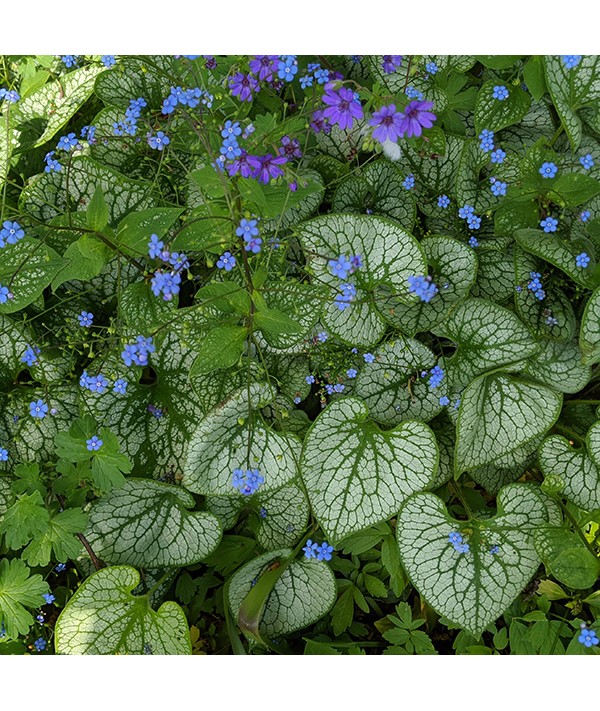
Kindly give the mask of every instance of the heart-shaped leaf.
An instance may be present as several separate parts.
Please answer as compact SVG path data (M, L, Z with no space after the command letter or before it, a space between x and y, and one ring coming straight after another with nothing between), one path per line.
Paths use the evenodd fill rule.
M146 479L130 479L119 489L114 489L98 501L91 510L86 537L98 558L109 564L120 564L148 568L180 567L193 564L205 558L216 549L221 537L221 527L215 516L206 512L191 512L187 510L195 505L194 498L182 488Z
M431 493L417 493L404 503L398 516L397 537L402 564L415 587L437 611L478 638L488 625L502 614L532 578L540 561L533 544L532 535L535 528L547 523L548 515L544 500L536 490L526 485L510 484L501 491L497 499L498 514L492 518L458 521L449 515L443 501ZM469 545L469 552L459 553L449 540L450 533L460 533L463 541Z
M501 373L494 373L476 378L462 393L457 426L457 438L455 458L456 473L495 462L513 452L548 430L558 418L562 403L562 395L536 383Z
M494 88L502 83L498 80L493 79L484 83L479 90L475 107L475 131L478 135L484 128L494 132L516 123L525 116L531 103L531 96L518 86L511 85L505 86L509 96L502 100L494 98Z
M360 399L344 398L330 404L312 425L305 440L300 467L314 513L324 531L328 541L334 545L350 534L391 517L409 494L425 488L432 482L437 466L437 445L432 431L422 422L406 422L388 431L381 431L368 417L368 408Z
M164 602L156 613L150 606L147 595L134 596L131 591L140 583L140 575L135 569L128 566L113 566L98 571L85 580L69 601L57 620L54 635L56 653L72 655L93 654L149 654L168 655L191 654L191 646L188 624L183 610L174 602Z

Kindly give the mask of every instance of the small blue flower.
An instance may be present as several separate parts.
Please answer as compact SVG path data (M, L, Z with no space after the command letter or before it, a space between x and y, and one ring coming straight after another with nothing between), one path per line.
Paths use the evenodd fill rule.
M560 55L564 65L567 69L571 69L577 66L581 61L583 55Z
M476 215L469 215L467 218L467 224L469 228L469 229L476 230L480 228L481 222L481 217L480 217Z
M428 303L439 291L437 286L433 282L431 276L417 275L407 277L409 292L414 293L424 302Z
M9 244L15 244L19 241L24 238L25 235L24 231L18 222L8 220L3 222L0 232L0 248L5 247L5 242Z
M78 60L78 55L64 55L60 56L61 60L67 68L70 68L76 64Z
M598 645L600 640L599 639L596 632L592 629L588 629L586 625L581 625L581 631L578 637L578 642L585 646L587 648Z
M54 602L55 601L55 597L53 594L49 593L44 593L43 596L46 602L46 604L50 604Z
M278 78L287 82L291 82L298 71L298 67L295 55L281 55L278 65Z
M169 264L173 267L175 272L180 272L189 269L190 265L189 261L186 255L182 253L172 252L168 260Z
M375 357L373 354L369 353L365 353L363 356L365 362L371 364L369 363L373 363L375 361Z
M350 260L344 255L340 255L337 260L332 259L327 262L332 275L344 280L353 272L353 266Z
M44 169L45 173L57 172L61 172L62 166L57 159L54 159L55 151L51 151L45 155L45 159L46 165Z
M545 233L557 232L558 220L549 216L540 222L540 227L542 227Z
M115 382L113 386L113 392L122 395L126 394L126 390L128 384L126 380L122 378L118 378Z
M0 91L0 101L4 100L10 103L17 103L20 99L20 95L14 90L9 90L2 88Z
M499 551L500 549L498 545L492 545L489 551L491 555L496 555Z
M508 90L504 85L494 86L492 95L495 100L503 101L508 98L509 94Z
M316 551L317 555L316 556L317 560L323 561L328 561L332 559L331 554L334 550L333 546L327 544L327 542L323 542L321 545L316 547Z
M87 140L89 144L96 144L95 134L97 130L95 126L91 125L85 125L81 130L80 134L82 139Z
M461 219L468 219L469 217L470 216L474 214L474 208L469 205L465 205L460 208L459 209L458 214Z
M36 651L40 652L45 650L47 645L47 641L40 637L34 641L34 644Z
M491 185L490 187L491 191L494 196L505 196L507 189L507 183L496 179L497 178L490 178Z
M503 163L507 153L500 148L498 148L491 153L490 158L491 162L497 164Z
M221 131L221 135L223 138L227 138L231 136L241 136L242 132L239 122L232 122L231 120L227 120L224 125L223 129Z
M440 366L436 365L429 371L430 377L428 384L430 389L436 389L441 383L444 377L445 372Z
M471 236L468 241L469 245L473 248L475 248L479 246L479 243L476 237L475 236Z
M28 346L20 360L25 363L30 367L34 365L38 361L37 357L40 353L40 349L34 345L34 347Z
M159 238L156 234L151 234L150 239L148 243L148 253L151 258L156 258L161 256L162 251L164 247L164 243Z
M437 203L438 207L446 209L450 204L450 200L448 196L444 194L440 196L439 196L437 200Z
M35 418L39 419L43 419L47 415L48 411L48 405L41 399L39 399L30 403L30 415Z
M328 339L328 334L324 331L317 333L317 340L322 343L326 342Z
M313 86L313 77L310 75L305 75L301 77L300 76L299 82L302 89L304 90Z
M579 161L582 166L586 171L592 168L595 164L591 154L586 154L586 155L579 158Z
M14 298L12 293L10 292L9 288L0 284L0 304L5 303L10 299Z
M311 374L305 377L305 380L307 384L314 384L315 382L315 376Z
M542 177L547 179L554 178L559 168L552 162L544 162L540 168L538 172L542 175Z
M442 406L446 406L449 405L450 401L450 399L446 396L442 396L439 400L439 404Z
M334 300L339 309L339 310L343 311L350 306L350 304L356 295L356 288L353 284L349 283L342 283L340 286L342 293L336 295Z
M583 252L576 256L576 266L580 268L587 268L590 262L590 257L584 252Z
M58 573L64 572L66 569L66 564L62 563L58 563L54 569L55 572Z
M79 325L83 327L88 328L92 326L94 317L91 312L82 311L78 316Z
M150 147L156 150L161 151L165 148L164 147L170 144L170 139L162 131L158 131L155 135L150 134L147 138L147 142Z
M403 183L403 187L408 191L410 191L413 187L414 189L415 182L415 178L413 174L411 173L404 179Z
M426 70L430 75L434 75L439 71L437 66L435 62L428 62L424 65Z
M353 379L356 378L358 372L356 369L352 368L351 368L346 371L346 375L349 379Z
M97 451L103 446L103 442L98 436L94 435L90 439L86 440L87 449L90 451Z
M77 147L79 143L75 133L72 132L67 135L61 137L57 145L57 149L61 150L70 151Z
M262 506L259 510L259 511L260 518L264 518L263 519L267 517L267 509L263 507Z
M422 101L424 98L424 94L412 86L410 86L405 89L405 93L408 98L419 101Z
M180 292L181 276L178 272L167 273L157 270L151 280L151 289L154 295L158 296L162 294L164 301L170 301Z
M480 149L484 152L489 152L493 150L494 146L494 132L487 129L483 129L479 136L480 144Z
M8 451L2 447L0 447L0 462L4 462L8 461L9 457Z
M303 547L304 554L306 559L316 558L316 551L318 544L310 539L308 539L304 548Z
M236 260L234 256L232 256L230 252L226 250L216 263L217 268L221 269L225 269L226 272L230 272L234 268L236 264Z
M100 60L103 65L107 68L114 66L116 62L115 57L114 55L102 55Z
M449 542L454 545L462 543L463 539L461 534L458 532L452 532L448 534L448 538Z
M591 211L585 210L587 211L582 211L579 216L582 222L586 222L590 219L591 215Z

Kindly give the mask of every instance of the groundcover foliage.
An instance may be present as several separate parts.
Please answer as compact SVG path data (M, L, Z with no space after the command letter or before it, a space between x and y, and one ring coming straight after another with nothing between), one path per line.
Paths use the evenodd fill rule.
M0 84L0 653L17 654L597 654L600 595L600 137L600 58L587 56L63 56L3 56Z

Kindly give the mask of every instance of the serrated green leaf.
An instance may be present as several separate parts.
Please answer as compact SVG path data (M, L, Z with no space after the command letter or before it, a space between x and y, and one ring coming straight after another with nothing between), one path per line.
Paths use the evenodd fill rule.
M323 307L323 321L330 331L344 341L353 345L371 346L383 335L385 324L379 310L382 298L394 296L402 303L416 301L408 292L408 276L427 273L423 251L415 238L394 222L373 216L343 215L327 215L302 223L296 231L307 254L307 260L318 280L329 287L330 299ZM360 255L363 265L353 276L357 289L356 300L342 312L334 302L335 295L339 293L339 280L331 274L327 264L330 259L336 259L342 255Z
M536 383L500 373L477 377L462 393L457 426L457 437L455 459L455 468L457 472L492 463L513 452L548 430L558 418L562 403L562 395Z
M56 654L191 654L191 645L187 620L181 608L174 602L166 602L155 612L150 606L147 596L133 597L132 590L140 583L140 575L135 569L127 566L113 566L98 571L85 580L69 601L57 620L54 635Z
M314 514L323 529L328 541L334 545L350 534L391 517L409 494L427 487L432 481L437 465L437 447L433 433L421 422L406 422L388 431L381 431L368 417L368 407L358 398L343 398L332 403L324 410L310 428L305 441L300 467Z
M26 564L18 559L9 560L5 558L0 561L0 627L4 625L8 637L15 638L19 635L26 635L34 621L32 616L25 608L36 608L43 604L43 594L49 592L48 585L39 574L30 575L30 570Z
M129 565L148 568L181 567L194 564L210 555L218 546L221 536L221 528L217 519L211 513L189 511L195 504L194 499L187 491L175 486L146 479L130 479L119 489L113 490L94 505L91 511L86 537L96 555L105 562L112 565Z
M532 578L540 563L533 544L532 535L536 527L547 523L547 512L543 501L534 489L513 483L502 490L497 499L498 511L496 517L482 519L472 518L468 521L457 521L449 515L442 500L430 493L418 493L408 499L399 512L397 532L402 564L415 587L437 611L478 638L488 625L500 616ZM470 548L467 553L458 553L448 539L451 532L460 532ZM500 548L496 554L490 554L490 548L496 545Z
M13 550L18 550L27 544L31 539L44 534L47 529L49 521L49 514L38 490L31 494L25 494L18 496L12 506L5 511L0 527L0 533L4 534L6 545Z
M336 584L334 576L327 564L321 561L301 559L291 562L277 581L267 599L260 624L260 632L269 638L275 638L285 635L314 623L326 614L334 604L336 596ZM243 601L251 589L254 581L272 562L287 558L293 554L288 548L266 553L248 563L232 577L229 590L229 604L236 619Z
M74 534L83 532L87 524L87 515L79 508L71 508L53 515L49 520L47 528L42 535L36 535L34 539L22 553L22 558L32 566L45 566L54 558L60 562L65 562L78 556L81 549L81 544Z

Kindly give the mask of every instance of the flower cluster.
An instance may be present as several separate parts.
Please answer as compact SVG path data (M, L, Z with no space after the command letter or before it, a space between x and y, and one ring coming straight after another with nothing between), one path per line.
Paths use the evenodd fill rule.
M160 269L155 272L151 280L151 289L155 296L162 295L164 301L171 301L174 295L178 294L180 290L181 278L181 273L190 267L189 260L185 254L176 252L171 252L165 248L164 243L156 234L152 234L148 243L148 253L151 258L159 258L171 267L171 270L166 272Z
M458 216L466 221L469 229L476 230L480 228L481 222L481 217L475 215L474 208L469 205L465 205L458 210Z
M152 337L146 337L139 335L134 343L126 344L121 356L126 366L130 366L135 365L144 367L148 365L148 356L156 351Z
M255 493L263 482L264 484L264 479L257 468L245 470L239 469L233 469L232 486L245 496L249 496Z
M105 393L109 385L109 381L105 376L100 373L95 376L89 376L86 370L84 370L79 381L80 386L92 392L96 392L99 394Z
M236 230L236 235L244 240L244 247L246 251L256 254L261 251L262 243L262 239L259 235L258 223L258 219L249 219L242 218Z
M334 548L325 541L320 544L318 544L310 539L308 539L304 548L303 549L305 558L309 560L312 559L316 559L320 561L327 561L331 560Z
M142 109L146 107L147 103L143 97L137 98L139 99L131 100L127 109L126 110L124 119L118 122L113 122L113 134L116 136L121 136L126 135L135 136L137 132L137 124L138 120L141 116Z
M14 90L9 90L4 88L0 88L0 101L6 101L9 103L17 103L20 99L20 95Z
M20 360L20 361L24 363L30 367L39 361L38 360L37 356L41 352L38 346L28 346L25 351Z
M545 298L545 292L543 289L541 281L541 275L539 272L535 272L531 271L530 274L530 280L527 285L528 290L534 293L537 299L541 301Z
M444 378L445 372L440 366L436 365L427 373L427 371L422 371L421 376L424 377L429 373L430 377L428 383L430 389L436 389L440 385Z
M465 553L469 552L470 548L469 544L463 541L463 536L458 532L452 532L448 534L449 543L451 543L457 553Z
M410 293L414 293L424 302L428 303L438 293L439 289L432 280L432 276L418 276L414 275L407 278L409 290Z
M162 106L162 114L168 114L173 113L175 109L178 105L186 106L192 109L197 107L202 103L209 108L212 106L213 96L198 87L187 89L186 90L179 86L175 87L171 87L170 93L168 97L164 99Z

